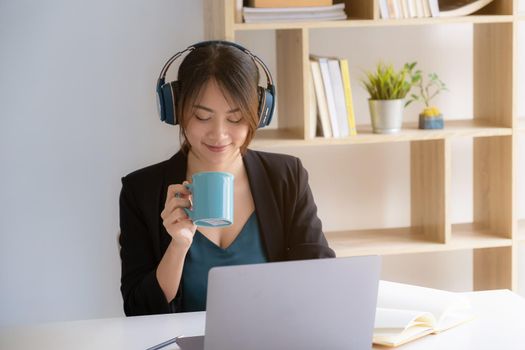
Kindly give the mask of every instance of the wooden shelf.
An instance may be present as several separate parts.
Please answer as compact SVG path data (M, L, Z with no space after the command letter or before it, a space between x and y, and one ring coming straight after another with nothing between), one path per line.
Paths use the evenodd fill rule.
M525 219L522 219L518 221L518 230L517 235L518 241L523 242L525 242Z
M478 15L474 16L469 16L449 18L425 18L403 19L381 19L377 20L365 19L356 19L351 18L347 20L338 21L294 22L249 23L236 23L232 26L234 31L272 30L285 29L313 29L365 27L406 26L421 25L444 24L469 23L511 23L515 18L510 15Z
M252 144L256 148L265 148L275 146L284 147L307 146L334 145L357 144L385 143L405 141L442 139L454 137L475 137L498 136L512 135L512 129L508 128L491 125L490 123L470 119L468 120L455 120L445 121L445 128L440 130L419 130L416 123L405 123L401 132L394 134L374 134L370 126L358 126L358 135L344 138L318 138L306 140L302 139L288 131L278 129L262 130L258 131L257 135Z
M278 88L279 110L278 129L259 130L252 145L256 148L319 146L403 142L410 142L410 195L411 227L388 229L356 230L326 233L327 238L339 257L372 254L388 255L473 249L473 285L475 290L504 288L517 289L516 261L513 252L519 238L525 241L524 224L521 220L519 233L513 232L515 206L513 198L516 144L514 135L525 130L525 118L515 120L516 103L513 98L517 84L517 25L525 17L523 13L516 14L516 0L497 0L480 12L485 14L451 18L371 19L378 16L377 0L344 0L353 18L342 21L266 23L248 24L235 22L235 0L205 0L205 39L236 40L237 33L266 30L275 34L276 72ZM306 84L310 74L309 56L312 37L310 30L328 31L339 28L388 29L406 27L417 31L425 25L473 24L466 29L472 30L472 57L473 115L448 116L443 130L418 130L416 123L406 123L399 133L391 135L372 134L370 125L358 126L358 135L344 138L308 138L311 122L309 113L310 91ZM449 138L474 137L472 149L472 173L473 195L471 200L474 222L490 227L491 231L481 230L470 224L450 225L451 181L453 161ZM332 42L334 49L344 38L337 37ZM378 60L378 53L371 53L370 60ZM380 58L388 58L389 52L380 52Z
M347 231L325 232L330 247L335 250L337 257L367 255L389 255L413 253L438 252L456 250L462 250L486 248L507 247L512 245L512 240L492 235L485 230L476 230L472 224L456 224L452 226L452 233L448 243L437 243L423 239L421 235L412 233L410 227L400 228L378 229Z

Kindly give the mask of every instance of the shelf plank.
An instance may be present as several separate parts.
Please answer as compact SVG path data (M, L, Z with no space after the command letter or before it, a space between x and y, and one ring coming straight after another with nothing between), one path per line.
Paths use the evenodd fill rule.
M325 232L330 247L335 250L337 257L369 255L388 255L429 252L439 252L457 250L463 250L484 248L507 247L512 245L513 240L492 235L486 230L474 228L474 224L458 224L452 225L452 233L449 242L443 244L425 240L422 235L412 233L410 227L399 228L377 229L346 231Z
M511 23L515 18L511 15L477 15L475 16L468 16L448 18L422 18L400 19L383 19L379 20L359 19L351 18L347 20L337 21L318 21L296 22L281 22L259 23L237 23L233 25L233 31L240 31L266 30L285 29L310 29L333 28L370 27L377 27L426 25L443 24L470 23Z
M445 128L440 130L419 130L416 123L405 123L401 132L394 134L374 134L370 126L358 126L358 135L344 138L323 138L319 137L314 139L304 140L297 137L297 134L286 130L275 129L263 130L258 131L257 135L252 144L253 148L309 146L332 145L359 144L384 143L419 140L434 140L455 137L476 137L499 136L506 136L512 134L512 129L508 128L495 126L481 120L468 119L470 120L449 120L445 121Z

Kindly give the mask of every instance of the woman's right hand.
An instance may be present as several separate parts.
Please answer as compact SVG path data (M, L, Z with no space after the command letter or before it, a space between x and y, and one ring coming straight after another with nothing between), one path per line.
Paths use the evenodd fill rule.
M161 213L161 217L163 220L163 225L172 238L171 244L178 248L187 249L191 246L194 235L197 227L187 215L183 208L191 208L191 192L183 185L187 182L183 184L168 185L166 201L164 208Z

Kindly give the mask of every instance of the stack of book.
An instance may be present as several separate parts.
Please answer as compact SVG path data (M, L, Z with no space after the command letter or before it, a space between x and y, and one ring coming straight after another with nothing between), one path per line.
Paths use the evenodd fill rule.
M347 59L310 55L310 62L311 73L310 100L312 103L310 106L310 137L318 136L328 138L333 137L338 138L356 135L355 119L348 63Z
M439 7L438 0L379 0L379 5L381 17L384 19L417 18L430 17L439 17Z
M384 19L417 18L430 17L448 17L467 16L481 9L494 0L379 0L380 15Z
M294 1L270 2L270 5L276 7L242 7L242 14L244 22L249 23L278 22L316 21L346 20L347 18L345 11L345 4L343 3L333 5L319 6L297 6L301 4L297 0ZM319 0L308 3L310 5L319 3ZM326 2L326 0L321 0L320 4ZM257 5L258 1L256 0L253 5ZM288 4L296 6L285 6Z

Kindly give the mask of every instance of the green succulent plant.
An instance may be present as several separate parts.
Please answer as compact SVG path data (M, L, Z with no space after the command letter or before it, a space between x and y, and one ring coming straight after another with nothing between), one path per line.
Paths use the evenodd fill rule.
M380 62L377 65L375 72L367 71L365 73L365 79L362 80L362 83L369 94L371 100L392 100L405 98L412 86L410 78L410 73L406 64L401 70L395 71L393 65Z

